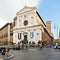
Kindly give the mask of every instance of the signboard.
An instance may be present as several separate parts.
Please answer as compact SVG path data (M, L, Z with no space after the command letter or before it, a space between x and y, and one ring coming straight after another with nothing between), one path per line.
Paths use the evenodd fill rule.
M21 37L21 33L18 33L18 38L20 41Z
M34 32L30 32L30 37L33 38L34 34Z

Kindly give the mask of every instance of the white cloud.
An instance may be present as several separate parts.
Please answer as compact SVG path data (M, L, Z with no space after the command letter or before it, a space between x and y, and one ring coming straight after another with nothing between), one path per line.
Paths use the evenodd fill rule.
M41 4L41 2L42 0L0 0L0 17L2 17L2 18L0 18L0 22L3 22L2 24L0 24L1 27L4 24L5 20L6 22L13 21L13 19L15 17L16 14L20 9L23 8L26 4L27 6L37 6L38 4ZM4 18L2 19L2 18ZM3 19L5 19L3 20Z
M0 17L0 28L5 25L8 21L4 20Z
M29 6L37 6L40 0L26 0L25 4Z

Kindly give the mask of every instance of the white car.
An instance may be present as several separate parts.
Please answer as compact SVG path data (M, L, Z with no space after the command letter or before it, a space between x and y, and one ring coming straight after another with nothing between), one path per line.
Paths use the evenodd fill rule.
M56 45L55 44L54 49L60 49L60 45Z

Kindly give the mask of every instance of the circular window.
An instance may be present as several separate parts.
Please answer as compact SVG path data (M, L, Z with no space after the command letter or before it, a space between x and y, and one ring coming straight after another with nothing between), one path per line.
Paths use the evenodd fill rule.
M24 22L25 27L28 23L28 21L26 19Z

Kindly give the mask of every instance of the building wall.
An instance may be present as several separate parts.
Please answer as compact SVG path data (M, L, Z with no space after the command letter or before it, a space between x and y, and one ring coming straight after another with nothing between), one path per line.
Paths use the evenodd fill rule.
M0 41L2 42L7 41L8 37L7 39L8 35L8 26L5 27L0 30Z
M27 35L27 39L29 43L31 41L32 42L33 41L37 44L38 41L43 39L40 37L42 36L41 33L41 29L40 31L41 27L40 26L36 26L34 27L29 27L25 29L24 28L22 29L17 29L13 31L14 35L13 33L13 42L17 44L19 42L23 40L24 40L24 35ZM18 39L18 34L21 33L21 39ZM33 36L32 38L30 34L31 32L35 33L33 35ZM28 34L23 34L26 32Z
M12 35L10 36L10 35L8 35L10 31L8 31L10 29L11 30L11 28L10 28L11 27L10 23L8 23L1 28L0 30L0 42L4 43L3 42L8 42L8 39L9 37L11 38L9 40L11 40L12 41L13 40L13 36ZM8 25L10 25L9 29L8 29ZM9 36L9 37L8 36Z
M46 29L45 28L43 33L42 31L42 40L47 42L47 44L50 44L48 45L53 44L53 37L51 36L50 35Z

